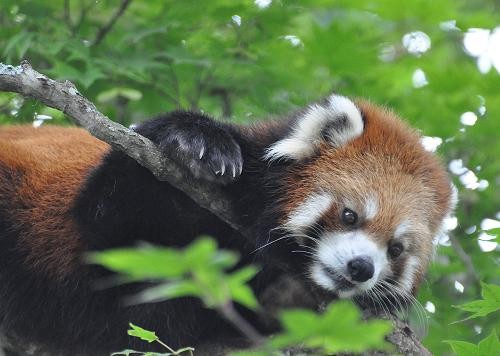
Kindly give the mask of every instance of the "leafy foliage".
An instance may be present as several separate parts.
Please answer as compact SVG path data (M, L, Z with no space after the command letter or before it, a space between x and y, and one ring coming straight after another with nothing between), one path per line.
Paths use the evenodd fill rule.
M382 320L373 320L362 323L360 312L352 303L344 301L330 305L322 315L317 315L311 311L301 310L295 310L285 311L280 318L284 329L283 333L274 337L271 343L275 348L279 349L293 345L303 345L308 348L319 350L321 354L329 354L348 351L358 353L372 349L389 349L388 345L383 338L392 330L391 322Z
M126 248L94 253L89 256L89 261L99 264L122 275L121 282L148 281L159 281L159 284L148 288L129 301L136 303L156 302L163 300L185 296L199 296L207 307L220 307L233 300L249 308L257 308L257 301L252 291L246 284L256 273L257 269L253 267L245 267L229 273L225 272L236 265L238 258L235 253L218 249L214 239L200 238L184 250L146 246L138 249Z
M219 250L214 240L202 237L182 250L149 246L136 249L117 249L92 253L88 259L120 274L120 283L144 281L155 281L158 285L149 288L132 299L138 303L151 302L187 296L193 296L201 299L206 306L217 310L234 301L250 308L257 308L257 302L251 290L246 283L255 275L255 268L247 267L230 273L226 270L235 266L237 259L236 254L223 250ZM238 355L253 355L268 354L290 347L300 346L315 350L322 354L342 352L361 352L373 349L383 350L390 348L384 338L392 329L392 322L381 320L362 321L359 310L351 302L343 301L328 306L324 313L320 314L301 309L284 311L280 318L284 331L265 342L258 350L238 353ZM150 343L157 342L163 344L155 333L130 323L128 334ZM115 355L128 355L138 351L125 350ZM189 351L188 347L175 352ZM358 335L365 335L361 340Z
M379 104L387 104L428 136L443 139L438 151L447 165L457 159L484 185L480 188L464 184L466 173L452 175L461 195L453 243L441 240L436 259L418 296L423 305L431 301L436 311L427 315L428 330L423 342L435 354L447 354L451 348L441 340L461 339L477 344L483 336L500 325L498 312L452 324L463 317L463 311L449 306L480 298L480 280L493 285L500 285L500 268L496 232L480 227L485 218L499 219L499 200L500 143L498 139L500 110L500 75L494 67L486 71L484 63L488 64L488 49L479 49L479 41L474 40L477 52L474 56L464 45L465 36L472 27L491 31L499 25L499 3L495 0L451 0L429 1L362 0L358 1L294 0L271 1L267 7L259 7L253 1L213 0L201 6L199 1L150 0L133 2L99 43L95 43L96 34L110 21L121 0L57 0L49 1L1 0L0 5L0 61L15 64L22 58L29 59L36 69L61 80L73 80L83 94L95 101L106 115L126 125L139 122L152 115L179 107L200 109L236 123L248 123L267 116L284 114L333 91L348 95L366 97ZM45 123L70 124L62 113L7 93L0 93L0 123L31 123L39 115L51 116ZM404 35L417 31L425 33L430 41L430 49L412 54L402 42ZM478 118L474 125L464 125L459 119L464 112L470 112ZM419 83L413 79L423 74L425 80ZM417 328L420 324L415 314L411 317ZM232 18L239 15L239 23Z
M474 301L458 306L459 309L474 313L464 320L466 320L479 317L483 317L489 314L500 310L500 286L491 284L481 283L482 289L481 296L482 294L483 299Z
M146 330L142 328L131 323L128 325L132 328L128 330L128 335L136 337L148 342L151 343L155 341L160 340L159 339L154 332Z
M163 346L171 352L164 353L158 353L148 352L144 353L139 351L129 349L114 353L110 356L129 356L133 355L154 356L172 356L186 354L192 355L194 350L193 348L189 347L182 348L177 350L172 350L169 346L165 344L158 338L154 332L144 329L134 324L130 323L130 329L128 330L128 334L150 343L154 342L158 342Z
M462 341L454 341L450 340L446 341L450 345L457 356L491 356L500 354L500 342L497 335L494 329L489 336L480 341L477 345L470 343Z

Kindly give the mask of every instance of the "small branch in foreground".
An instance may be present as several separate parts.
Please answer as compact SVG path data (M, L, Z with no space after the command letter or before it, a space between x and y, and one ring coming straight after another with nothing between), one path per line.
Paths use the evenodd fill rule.
M36 99L48 106L60 110L69 116L79 125L85 128L90 134L120 150L146 168L160 181L167 181L173 186L187 194L195 203L209 211L231 226L245 238L252 239L249 229L241 224L231 208L232 204L229 196L223 191L219 185L204 181L194 181L186 170L164 155L152 141L113 121L98 111L94 104L80 94L74 85L70 81L57 82L34 70L27 61L23 61L20 66L13 66L0 63L0 91L13 92ZM414 336L408 325L396 319L394 332L387 338L405 354L414 355L431 355ZM255 340L259 340L259 335L255 335Z
M253 326L246 321L234 308L233 302L229 302L217 308L218 312L228 321L234 326L244 335L250 340L253 346L261 346L264 342L264 338L255 330Z

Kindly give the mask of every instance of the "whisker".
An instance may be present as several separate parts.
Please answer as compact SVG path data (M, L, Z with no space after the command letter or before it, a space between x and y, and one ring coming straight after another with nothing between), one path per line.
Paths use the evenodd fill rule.
M267 247L272 244L284 239L289 238L288 234L270 242L268 242L262 246L259 247L250 253L254 253L258 251L263 249L263 248Z
M387 277L385 283L389 285L393 289L399 292L400 295L413 307L416 314L417 320L419 325L426 335L428 331L428 316L427 312L420 302L410 293L404 289L404 286L398 281Z
M311 256L315 257L317 256L313 253L308 251L300 250L294 250L290 252L295 253L301 253Z

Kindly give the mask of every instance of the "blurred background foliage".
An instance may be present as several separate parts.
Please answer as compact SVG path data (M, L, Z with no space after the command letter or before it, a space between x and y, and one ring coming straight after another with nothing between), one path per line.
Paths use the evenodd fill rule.
M450 239L442 238L436 260L419 294L419 299L426 310L427 328L424 344L438 355L450 353L451 348L442 340L457 339L476 343L499 326L498 312L485 318L452 323L465 318L467 314L451 306L479 298L480 282L500 284L500 259L498 246L500 165L499 115L500 105L500 2L493 0L382 0L338 1L316 0L247 0L176 1L154 0L54 0L50 1L2 0L0 4L0 61L14 65L27 58L35 69L59 80L69 79L108 116L125 125L131 125L159 112L178 108L199 109L235 123L247 123L273 115L283 114L334 91L347 95L364 97L393 109L424 133L426 146L437 151L448 165L461 197L455 219L449 219ZM64 114L12 94L0 93L0 123L71 124Z

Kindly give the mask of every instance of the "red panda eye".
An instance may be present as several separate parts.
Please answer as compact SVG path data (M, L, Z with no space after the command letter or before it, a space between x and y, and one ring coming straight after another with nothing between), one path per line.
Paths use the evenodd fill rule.
M351 226L356 224L358 220L358 216L356 212L352 211L351 209L345 208L342 213L342 222L347 225L349 225Z
M404 247L403 246L400 242L396 242L391 245L388 250L389 255L393 258L396 258L400 256L403 251Z

